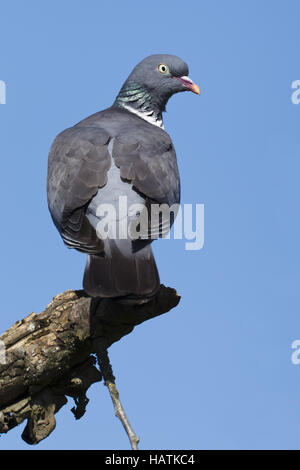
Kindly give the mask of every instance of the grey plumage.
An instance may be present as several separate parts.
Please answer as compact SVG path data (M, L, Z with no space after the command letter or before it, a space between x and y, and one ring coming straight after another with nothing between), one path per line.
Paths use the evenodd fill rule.
M146 300L156 293L160 284L158 272L151 248L152 237L147 240L115 239L101 239L96 229L100 219L97 209L100 204L111 203L116 209L116 220L119 225L121 216L118 212L118 200L120 196L126 196L129 204L138 203L148 208L155 203L171 205L180 201L180 182L175 152L170 137L162 128L162 115L167 101L172 94L189 89L196 90L187 81L185 85L178 78L188 75L187 65L177 57L166 55L155 55L146 59L137 65L124 84L112 107L91 116L59 134L54 141L49 154L47 191L49 209L56 226L67 246L88 254L88 258L84 276L84 288L90 296L117 297L139 302ZM167 64L169 74L162 73L157 68L162 64ZM135 221L136 214L126 214L129 225Z

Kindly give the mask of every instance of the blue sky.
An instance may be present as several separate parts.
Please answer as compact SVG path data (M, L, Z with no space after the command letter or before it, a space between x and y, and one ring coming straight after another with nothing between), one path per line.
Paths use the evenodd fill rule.
M154 248L162 282L177 289L182 298L179 306L168 314L137 327L133 333L111 347L110 353L121 397L133 426L141 438L140 449L300 449L300 367L291 363L291 343L300 337L299 305L300 251L299 196L300 148L299 128L300 106L292 103L292 81L300 79L299 56L299 3L295 1L195 1L109 2L68 0L60 1L11 1L1 5L1 42L0 77L7 85L7 104L0 105L1 199L2 203L1 258L1 332L31 312L43 310L53 296L70 288L80 289L86 257L64 246L48 214L46 198L46 176L48 151L56 134L89 115L110 105L133 66L144 57L153 53L175 53L190 65L190 76L201 88L202 96L184 92L170 99L164 121L176 148L182 184L182 203L205 204L205 245L201 251L186 251L181 240L158 240ZM128 440L116 416L104 384L96 384L87 392L90 400L85 416L76 423L71 412L72 400L58 413L56 430L37 449L128 449ZM20 439L23 425L0 438L0 449L32 449Z

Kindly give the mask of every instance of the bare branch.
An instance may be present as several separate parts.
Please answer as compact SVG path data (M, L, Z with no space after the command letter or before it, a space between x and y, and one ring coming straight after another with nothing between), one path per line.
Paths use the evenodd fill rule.
M132 428L129 422L122 405L119 397L119 393L116 386L114 382L107 381L106 384L109 390L111 398L113 402L114 407L116 416L120 419L127 434L129 438L132 450L138 450L139 437L135 433Z
M85 393L92 384L100 381L103 376L112 398L116 412L129 436L132 448L137 448L138 439L130 426L120 402L114 378L107 354L107 348L112 344L131 332L136 325L169 311L179 303L180 299L175 290L161 286L160 290L155 298L146 304L132 306L119 303L110 299L91 299L82 291L68 291L56 296L43 312L39 314L32 313L22 320L17 322L0 337L5 346L5 363L0 365L0 433L5 433L25 420L28 422L21 437L29 444L36 444L49 435L55 427L55 414L67 401L66 396L73 397L76 406L71 410L77 420L84 414L88 400ZM96 353L101 372L96 367L95 358L92 353Z

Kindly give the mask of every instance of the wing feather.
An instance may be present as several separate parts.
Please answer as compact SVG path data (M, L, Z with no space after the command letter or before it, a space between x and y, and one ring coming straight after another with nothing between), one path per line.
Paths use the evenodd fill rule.
M48 168L48 203L51 215L66 245L88 253L99 253L103 248L103 243L98 238L94 229L85 215L86 207L101 187L105 186L107 179L107 173L111 163L111 158L108 150L109 134L100 128L75 126L62 132L55 140L50 150Z

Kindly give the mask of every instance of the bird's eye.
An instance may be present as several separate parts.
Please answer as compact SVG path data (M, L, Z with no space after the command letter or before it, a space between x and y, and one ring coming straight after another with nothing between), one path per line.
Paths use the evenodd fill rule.
M169 69L167 65L163 64L160 64L158 67L159 72L163 74L167 74L169 73Z

